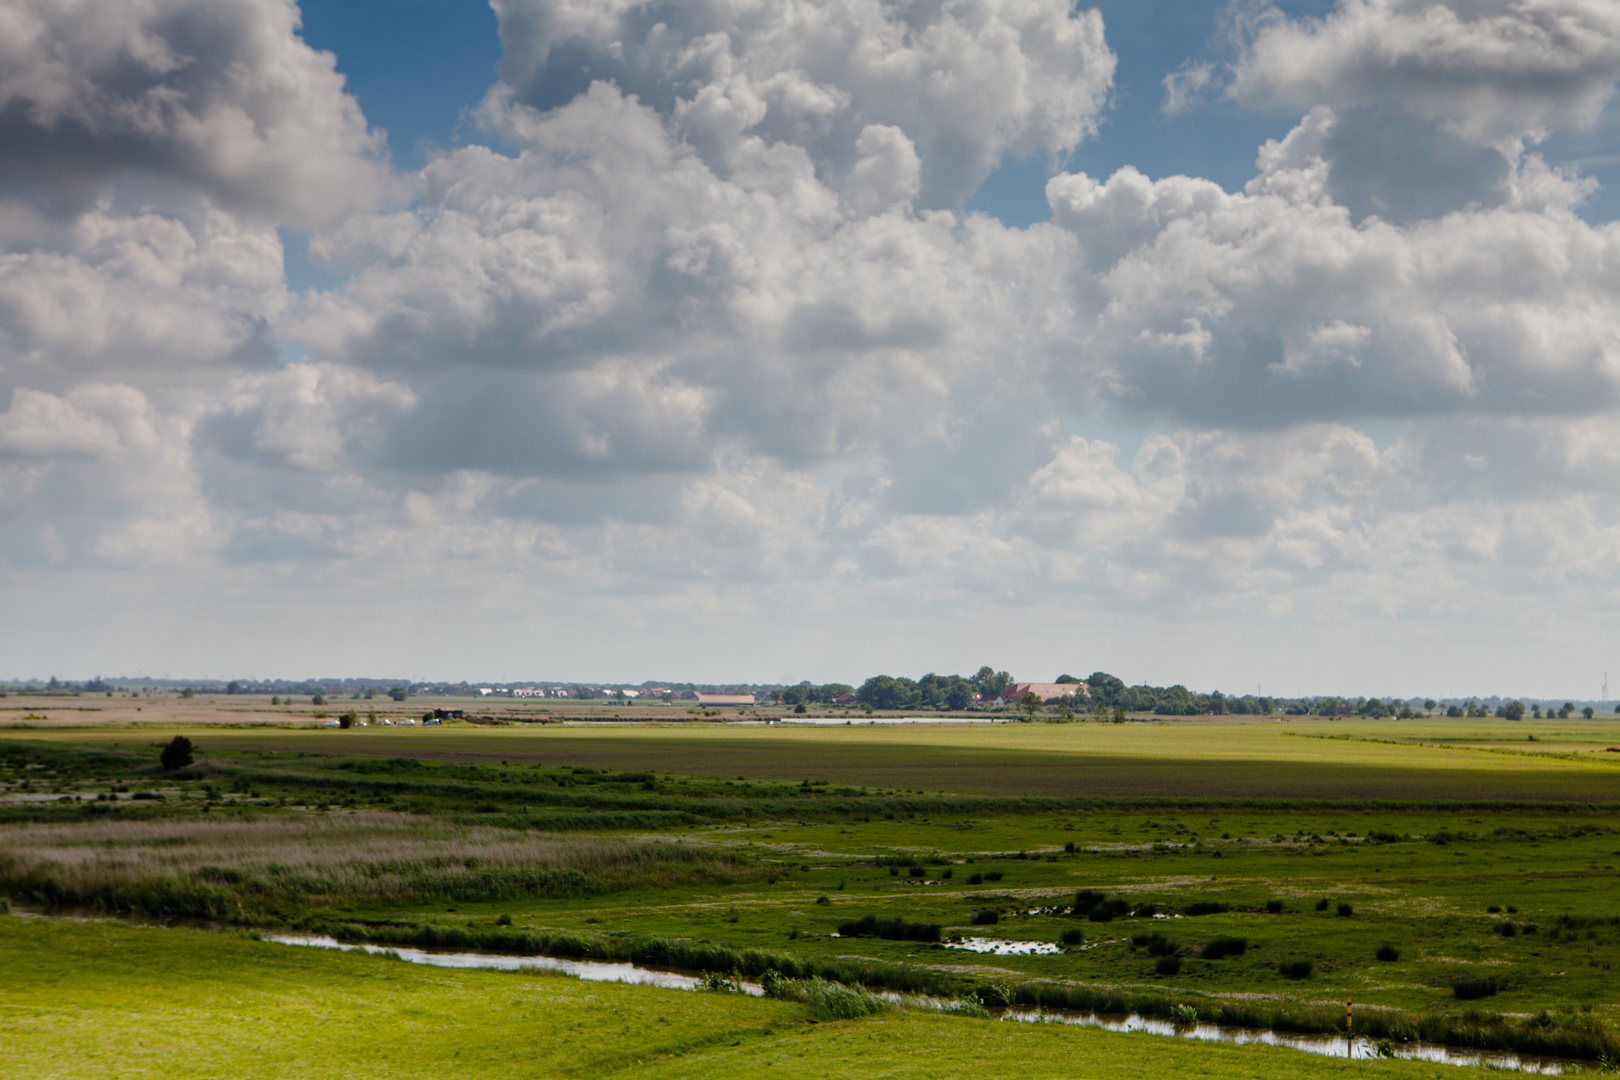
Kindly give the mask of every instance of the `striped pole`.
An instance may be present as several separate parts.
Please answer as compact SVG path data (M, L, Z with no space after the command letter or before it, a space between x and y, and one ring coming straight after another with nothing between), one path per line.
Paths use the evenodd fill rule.
M1346 1006L1347 1057L1347 1059L1353 1059L1353 1017L1352 1002L1347 999Z

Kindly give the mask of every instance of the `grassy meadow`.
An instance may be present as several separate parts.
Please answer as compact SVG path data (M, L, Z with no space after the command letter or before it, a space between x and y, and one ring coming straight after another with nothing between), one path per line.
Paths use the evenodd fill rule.
M226 970L266 1009L309 971L331 969L329 993L358 995L402 979L398 1000L330 1008L380 1010L402 1026L398 1044L423 1036L398 1002L430 991L499 1010L508 987L546 988L577 1002L648 996L686 1038L751 1023L774 1049L741 1054L720 1036L688 1049L646 1049L641 1072L716 1076L779 1052L784 1075L845 1075L869 1050L891 1075L976 1075L975 1062L994 1059L993 1075L1044 1075L1041 1064L1079 1053L1114 1072L1197 1053L1201 1069L1284 1075L1345 1067L1291 1051L1017 1024L902 1007L835 1021L803 1002L580 983L555 977L415 968L381 958L300 950L242 938L249 930L296 929L358 942L624 960L697 972L917 994L995 1016L1005 1007L1143 1014L1301 1032L1341 1032L1346 999L1370 1045L1418 1040L1576 1059L1597 1067L1620 1056L1620 905L1613 890L1620 858L1620 724L1610 721L1407 720L962 726L515 725L396 729L195 728L196 764L167 774L155 762L169 729L55 728L10 732L0 742L0 890L16 913L92 915L168 927L0 919L7 1012L24 986L41 1023L23 1044L38 1075L69 1075L49 1041L89 1006L48 1005L72 975L46 976L28 950L65 949L55 971L88 970L101 940L167 956L178 971L213 949L237 958L167 980L168 993L202 995ZM568 1058L561 1043L623 1040L589 1025L577 1036L527 1024L536 1075L604 1075L633 1066L620 1058ZM458 1023L467 1054L488 1061L489 1024ZM326 1072L385 1067L334 1043ZM95 961L97 1007L116 1010L119 993ZM208 1012L177 1004L174 1022ZM815 1055L791 1049L813 1031ZM1380 1069L1452 1067L1356 1062Z

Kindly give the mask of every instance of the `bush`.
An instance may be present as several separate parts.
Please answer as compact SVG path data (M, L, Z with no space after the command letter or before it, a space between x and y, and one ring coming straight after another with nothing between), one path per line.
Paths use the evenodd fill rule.
M496 923L498 926L507 927L511 926L513 921L510 915L506 913L503 913L497 918Z
M971 873L966 880L967 885L979 885L983 883L983 876L978 873Z
M831 902L829 897L825 895L817 896L815 903L819 906L828 906Z
M193 743L183 735L176 735L169 743L164 746L160 754L160 764L164 770L173 771L189 766L193 763Z
M1175 954L1179 947L1159 933L1133 935L1131 941L1132 947L1145 947L1149 954L1155 956L1165 956Z
M1155 963L1155 972L1162 976L1175 976L1181 969L1181 958L1177 955L1172 954L1159 957Z
M1073 911L1075 915L1085 915L1094 909L1106 899L1106 894L1094 890L1084 889L1077 892L1074 900Z
M1337 903L1336 911L1338 916L1343 917L1349 917L1354 915L1354 908L1350 903L1344 902Z
M1129 903L1123 900L1116 899L1105 901L1093 908L1088 916L1091 922L1108 922L1128 915L1131 909Z
M1067 947L1073 947L1081 945L1084 940L1084 933L1080 930L1076 928L1072 928L1063 930L1060 935L1060 940L1061 944Z
M1187 916L1200 916L1210 914L1218 914L1227 912L1229 908L1226 904L1210 901L1201 901L1189 904L1183 907L1183 914Z
M1328 910L1329 902L1327 898L1322 898L1315 903L1315 910L1320 912Z
M1247 945L1246 939L1239 937L1221 937L1212 939L1205 944L1200 951L1200 956L1207 960L1218 960L1230 956L1242 955L1246 951Z
M1451 981L1452 990L1455 998L1459 1000L1476 1000L1497 994L1500 988L1498 981L1493 977L1483 977L1470 974L1461 974L1453 977Z
M1266 904L1266 911L1271 914L1278 914L1284 912L1284 902L1278 899L1271 899Z
M1306 958L1280 962L1277 970L1286 978L1297 980L1308 978L1312 973L1314 963Z
M892 1006L888 1000L860 986L849 986L819 978L799 979L784 978L768 970L761 979L761 986L767 997L800 1002L809 1006L816 1017L825 1020L851 1019L884 1011Z
M1380 961L1387 962L1393 962L1398 960L1400 956L1400 950L1391 944L1386 943L1379 946L1375 953L1375 957Z
M1487 914L1497 914L1501 913L1502 909L1500 905L1490 905L1486 907Z
M1494 930L1498 934L1504 937L1515 937L1518 933L1518 927L1513 921L1503 921L1495 926Z
M841 937L873 936L889 940L904 940L930 942L941 941L941 927L937 924L916 923L908 922L902 917L881 919L871 915L865 915L859 919L838 924L838 932Z
M991 882L1000 882L1003 878L1003 872L996 870L991 870L983 872L983 880Z
M992 908L986 908L973 913L971 920L972 925L993 925L999 923L999 910Z
M925 877L926 871L924 867L912 867L908 869L908 876L912 878L921 878Z

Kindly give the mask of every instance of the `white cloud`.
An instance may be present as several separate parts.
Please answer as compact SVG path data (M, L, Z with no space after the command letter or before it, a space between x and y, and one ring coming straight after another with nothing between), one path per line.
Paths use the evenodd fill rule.
M387 176L376 160L382 145L343 86L331 54L313 51L296 36L300 16L294 0L7 0L0 4L0 186L15 191L48 184L58 196L93 198L101 185L126 174L186 185L226 205L269 214L293 223L311 224L372 201L383 189Z
M10 596L159 582L133 598L174 621L140 639L186 641L216 610L254 610L256 625L325 666L412 657L435 672L466 663L604 674L602 641L639 672L660 659L745 677L784 648L804 648L818 677L861 675L866 665L980 662L995 639L1023 672L1124 646L1156 658L1171 625L1252 628L1262 656L1353 628L1440 626L1469 634L1520 598L1596 615L1620 585L1620 461L1609 438L1620 390L1620 225L1586 225L1571 212L1591 186L1508 143L1587 118L1606 93L1602 9L1587 6L1342 4L1324 22L1263 21L1233 83L1241 101L1301 111L1295 130L1259 149L1256 177L1239 193L1195 177L1059 175L1047 187L1053 220L1019 230L959 209L960 199L1005 155L1068 149L1097 124L1114 65L1096 17L1047 0L909 5L871 1L499 3L507 60L481 114L504 143L449 151L403 182L411 202L377 208L373 145L326 60L297 41L292 8L270 2L203 8L153 0L82 32L51 8L10 6L65 42L52 65L31 56L0 112L44 140L43 165L64 168L81 134L99 162L78 204L0 200L0 566ZM317 221L310 254L348 275L342 286L288 296L275 224ZM197 26L233 26L194 67L234 66L165 114ZM242 152L199 135L241 114L266 120ZM109 55L145 74L147 91L113 94ZM257 115L253 86L275 69L289 81ZM1215 86L1190 66L1166 99ZM1199 682L1197 647L1179 671L1126 673ZM310 361L278 363L276 337L295 337ZM1527 61L1490 43L1542 41Z
M1235 69L1230 93L1252 107L1306 110L1321 103L1334 107L1392 106L1439 122L1467 140L1484 145L1540 139L1556 128L1594 123L1620 76L1620 11L1605 0L1343 0L1323 19L1264 19Z
M804 148L822 180L839 187L864 152L855 145L870 125L897 127L916 147L920 158L919 195L923 207L958 205L1004 156L1068 151L1094 130L1112 80L1116 60L1105 43L1101 17L1094 11L1075 11L1067 0L952 0L926 5L876 0L709 0L672 6L641 0L495 0L505 52L501 74L517 101L554 105L592 80L607 80L679 124L682 134L717 173L726 174L732 152L750 136Z

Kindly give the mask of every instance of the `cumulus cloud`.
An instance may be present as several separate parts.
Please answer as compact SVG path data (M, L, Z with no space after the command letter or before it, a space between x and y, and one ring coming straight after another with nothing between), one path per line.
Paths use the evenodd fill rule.
M925 208L958 205L1004 156L1067 151L1095 130L1116 66L1097 11L1077 11L1065 0L952 0L926 5L873 0L713 0L670 6L643 0L494 0L502 33L504 94L529 105L554 106L598 80L610 82L679 125L682 134L715 171L725 173L730 154L750 136L805 149L823 180L840 187L869 152L858 145L873 125L899 129L919 154L918 199Z
M1230 93L1251 107L1307 109L1320 104L1340 108L1392 106L1442 123L1462 137L1481 144L1543 139L1554 128L1590 124L1613 95L1620 68L1620 12L1602 0L1343 0L1322 19L1265 19L1235 69Z
M249 597L388 599L388 626L411 626L411 603L466 604L469 642L556 606L569 612L563 650L601 633L666 636L669 618L755 628L776 617L824 620L841 666L882 641L850 629L869 615L901 636L1002 610L1058 615L1327 623L1478 616L1479 604L1535 592L1573 602L1620 587L1620 462L1608 437L1620 390L1620 226L1584 224L1573 212L1591 184L1545 165L1521 144L1590 118L1612 88L1605 8L1577 3L1413 5L1347 0L1321 21L1262 18L1227 83L1242 104L1299 111L1297 127L1259 149L1254 179L1240 192L1191 176L1061 174L1047 185L1051 220L1019 229L960 209L962 198L1007 155L1066 151L1097 127L1114 69L1099 17L1054 0L594 2L500 0L503 72L479 111L500 146L465 145L398 182L410 198L382 206L376 144L325 57L299 42L290 4L142 0L95 30L40 4L3 9L41 47L0 73L0 117L41 151L0 169L0 569L30 582L93 573L191 574ZM288 294L276 224L313 224L310 255L344 275L342 285ZM87 153L98 162L72 205L42 202L30 184ZM1164 84L1171 111L1218 87L1214 70L1190 65ZM277 337L296 339L307 359L283 362Z
M300 18L295 0L8 0L0 6L0 187L14 192L49 187L57 202L93 199L102 184L129 175L188 186L227 206L249 210L306 226L371 202L386 184L379 135L369 131L356 102L345 91L332 54L314 51L296 36Z

